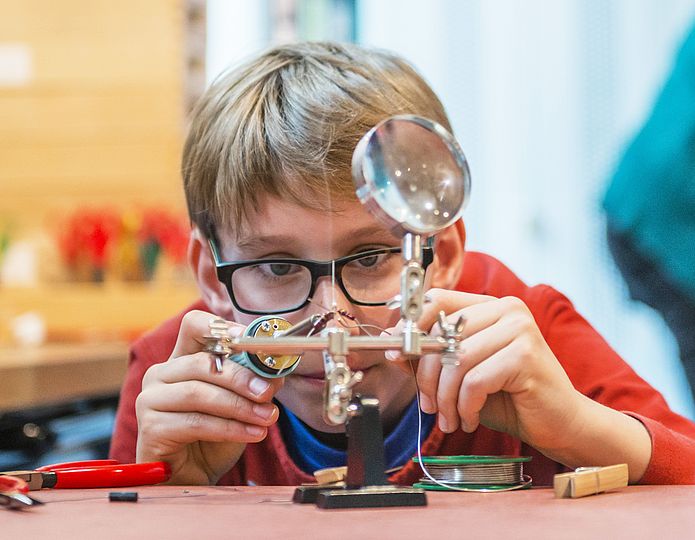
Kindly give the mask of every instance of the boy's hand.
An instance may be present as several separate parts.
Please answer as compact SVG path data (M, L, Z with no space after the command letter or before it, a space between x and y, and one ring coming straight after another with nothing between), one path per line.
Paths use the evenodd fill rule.
M416 367L423 411L430 413L439 412L439 428L446 432L452 432L459 428L472 433L480 423L492 429L508 433L540 449L559 449L570 443L582 403L582 395L574 389L568 377L544 339L531 313L522 301L514 297L498 298L433 288L428 293L432 301L426 304L418 326L432 335L441 334L436 323L439 311L445 311L448 320L455 322L462 314L466 319L458 366L441 364L440 355L424 355ZM400 333L400 323L392 332Z
M143 378L142 391L135 402L138 424L137 462L164 460L172 467L171 484L213 484L236 463L248 442L258 442L266 436L268 427L278 419L278 408L270 402L282 383L282 379L266 379L256 376L252 371L233 362L224 362L222 373L213 370L210 354L202 351L201 337L209 333L209 323L215 316L201 311L188 312L183 319L174 351L168 361L150 367ZM243 334L244 326L230 323L230 334L234 337Z

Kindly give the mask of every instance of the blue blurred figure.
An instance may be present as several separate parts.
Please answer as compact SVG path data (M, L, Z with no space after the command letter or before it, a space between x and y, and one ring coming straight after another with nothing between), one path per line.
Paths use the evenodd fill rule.
M607 231L609 248L626 282L631 297L650 306L659 312L676 338L682 363L695 396L695 27L692 27L677 56L673 69L656 102L648 120L627 149L612 178L603 202L607 218Z

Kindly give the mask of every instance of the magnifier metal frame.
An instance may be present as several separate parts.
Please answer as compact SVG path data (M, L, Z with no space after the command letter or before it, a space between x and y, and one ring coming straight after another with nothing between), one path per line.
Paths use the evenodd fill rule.
M459 219L469 198L471 186L471 180L470 171L465 156L458 143L451 133L439 124L433 121L419 116L406 114L393 116L382 121L372 128L361 138L354 151L352 161L352 173L357 195L362 204L388 227L401 237L406 233L430 235L451 225ZM393 208L384 195L384 188L377 186L376 181L366 170L365 164L368 158L369 145L378 130L389 123L404 121L413 123L430 131L441 139L447 147L456 164L463 173L463 186L462 203L457 211L436 226L425 227L420 224L402 221L397 208Z

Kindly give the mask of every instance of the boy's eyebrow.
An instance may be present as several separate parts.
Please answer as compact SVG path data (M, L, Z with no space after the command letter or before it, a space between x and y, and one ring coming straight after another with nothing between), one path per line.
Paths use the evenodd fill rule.
M239 238L236 243L238 249L245 250L249 250L280 246L292 246L297 240L296 236L282 235L256 235ZM374 241L398 240L398 238L390 232L379 226L371 226L360 229L352 230L341 237L334 239L334 244L339 245L369 240Z
M270 235L268 236L250 236L243 238L239 238L236 242L237 248L244 250L250 250L264 248L271 246L284 245L290 245L294 238L290 236L282 235Z

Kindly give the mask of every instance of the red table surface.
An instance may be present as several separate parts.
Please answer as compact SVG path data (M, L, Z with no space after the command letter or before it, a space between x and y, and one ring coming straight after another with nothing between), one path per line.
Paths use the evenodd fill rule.
M60 539L189 538L205 540L217 538L312 539L367 539L530 538L577 538L646 539L695 538L695 486L632 486L613 492L577 499L555 499L551 488L489 494L428 492L428 506L415 508L327 510L291 502L293 487L210 487L150 486L118 490L139 492L139 502L108 502L109 489L46 490L31 493L47 504L24 511L12 511L0 508L0 537L10 539L56 538Z

